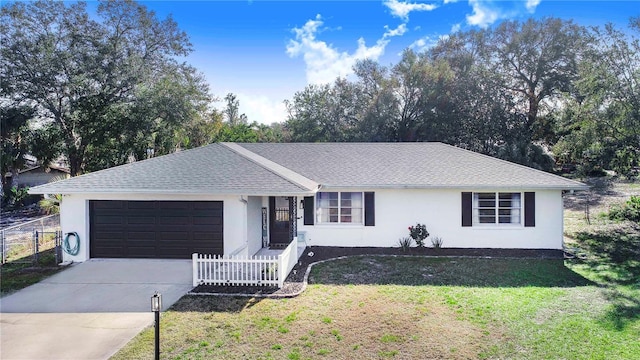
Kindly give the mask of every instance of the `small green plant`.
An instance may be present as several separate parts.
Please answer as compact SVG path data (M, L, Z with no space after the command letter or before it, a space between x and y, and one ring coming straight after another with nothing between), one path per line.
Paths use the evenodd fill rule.
M301 355L299 350L297 349L293 349L287 356L288 359L293 360L297 360L301 358Z
M285 334L289 332L289 329L281 325L279 325L277 331L280 333Z
M426 225L418 223L414 226L409 226L408 228L410 236L415 242L417 246L421 248L425 246L424 240L428 237L429 237L429 233L426 228Z
M431 242L433 246L433 248L441 248L443 243L443 239L440 237L435 236L431 238Z
M18 208L22 207L29 196L28 191L30 187L18 187L14 186L10 188L8 199L9 206L13 208Z
M390 334L384 334L381 338L381 342L383 343L400 342L400 337L396 335Z
M412 245L413 243L413 239L410 237L404 237L399 239L398 240L398 245L403 251L407 251Z
M325 355L329 354L330 351L327 349L323 349L325 348L321 349L318 351L318 355Z
M608 215L609 219L613 220L622 221L626 220L640 223L640 196L631 196L631 198L621 205L614 207L609 211Z
M322 322L326 324L330 324L332 321L332 319L328 317L324 316L322 319Z
M38 202L38 205L43 212L48 215L54 214L58 214L60 211L60 204L62 200L62 194L54 194L52 195L46 195L43 199Z
M280 344L275 344L271 346L271 349L274 350L280 350L282 349L282 345Z

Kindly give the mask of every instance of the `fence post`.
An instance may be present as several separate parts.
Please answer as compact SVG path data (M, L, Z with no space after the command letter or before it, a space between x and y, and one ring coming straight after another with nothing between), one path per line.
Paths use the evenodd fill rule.
M278 288L282 288L284 284L284 275L283 277L284 269L284 258L281 253L277 258L278 260L278 265L276 271L278 282Z
M34 230L34 263L38 264L38 260L39 256L38 257L39 249L39 234L37 230Z
M6 254L7 250L5 240L5 231L1 229L0 234L2 257L1 255L2 259L1 260L3 265L6 261Z
M193 252L192 257L192 284L194 287L199 285L198 284L198 254Z

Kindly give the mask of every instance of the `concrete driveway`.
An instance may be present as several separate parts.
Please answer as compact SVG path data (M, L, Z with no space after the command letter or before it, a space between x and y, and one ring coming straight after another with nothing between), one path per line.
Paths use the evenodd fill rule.
M107 359L143 329L153 323L153 315L150 310L150 298L156 290L162 294L163 311L191 289L191 260L93 259L86 262L78 264L36 284L0 299L0 359Z

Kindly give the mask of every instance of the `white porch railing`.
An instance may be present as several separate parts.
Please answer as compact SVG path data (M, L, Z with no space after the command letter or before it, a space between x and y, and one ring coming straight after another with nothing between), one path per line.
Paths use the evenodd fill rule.
M277 256L256 256L250 257L234 255L209 255L196 253L192 254L193 268L193 286L203 285L223 285L240 286L244 285L263 286L277 286L282 289L285 279L298 261L298 253L297 242L295 238L284 251Z

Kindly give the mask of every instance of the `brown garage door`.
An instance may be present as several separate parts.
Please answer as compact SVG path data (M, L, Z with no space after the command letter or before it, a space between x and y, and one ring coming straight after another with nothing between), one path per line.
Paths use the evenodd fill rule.
M192 253L223 254L223 202L219 201L90 201L90 258L174 258L189 259Z

